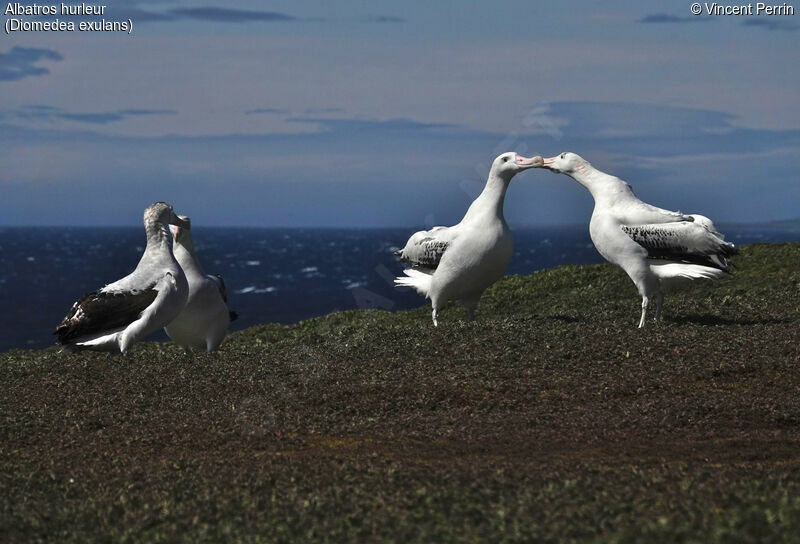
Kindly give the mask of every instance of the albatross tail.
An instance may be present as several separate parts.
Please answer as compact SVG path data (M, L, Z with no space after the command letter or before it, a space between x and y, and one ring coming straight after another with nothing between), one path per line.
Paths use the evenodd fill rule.
M432 274L429 272L425 272L415 269L405 269L404 273L407 277L397 277L394 281L397 286L414 288L419 293L429 299L432 278Z
M648 264L651 271L661 280L662 284L678 283L682 280L707 279L713 279L721 277L725 274L725 271L718 268L689 263L659 262L650 260Z

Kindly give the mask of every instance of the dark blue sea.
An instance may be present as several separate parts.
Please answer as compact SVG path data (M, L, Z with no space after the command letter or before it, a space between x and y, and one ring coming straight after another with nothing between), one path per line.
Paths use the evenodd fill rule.
M412 291L395 289L391 280L403 270L391 252L403 246L414 229L316 229L192 228L197 254L206 273L221 273L228 285L229 307L240 315L232 325L233 331L266 322L291 323L341 310L358 308L405 309L421 306L426 302ZM129 273L136 266L145 244L143 228L35 227L0 227L0 352L15 348L44 348L54 344L53 331L77 298ZM507 273L519 275L564 264L589 264L603 261L591 244L586 226L515 229L515 253ZM720 225L727 239L735 243L800 241L798 223L757 225ZM163 333L152 339L167 340Z

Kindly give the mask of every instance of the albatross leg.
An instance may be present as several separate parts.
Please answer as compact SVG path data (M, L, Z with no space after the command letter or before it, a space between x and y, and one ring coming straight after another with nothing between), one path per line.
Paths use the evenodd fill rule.
M432 318L433 324L434 326L438 326L438 309L434 308L432 311Z
M658 320L661 318L661 314L662 306L664 298L664 295L660 290L657 294L656 305L656 309L655 313L654 320Z
M642 309L641 318L639 323L638 328L642 328L644 327L647 309L648 304L649 300L647 296L643 294L642 301Z

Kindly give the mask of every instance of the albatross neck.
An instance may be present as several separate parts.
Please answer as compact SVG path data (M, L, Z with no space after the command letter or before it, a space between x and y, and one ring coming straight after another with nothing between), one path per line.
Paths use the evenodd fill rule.
M592 167L588 162L584 162L568 175L574 179L588 190L596 201L604 196L604 184L600 182L601 178L608 177L608 175Z
M146 247L144 253L146 255L155 252L162 252L164 249L171 250L171 240L172 238L166 225L158 221L150 223L145 223L145 227L147 239Z
M173 247L173 252L176 259L186 274L195 273L200 276L204 275L202 268L196 258L192 239L188 234L184 234L181 238L180 242L176 242Z
M476 217L488 214L497 218L503 219L503 206L505 196L510 180L506 180L492 172L487 180L486 184L482 192L473 202L464 217L463 221L467 221Z

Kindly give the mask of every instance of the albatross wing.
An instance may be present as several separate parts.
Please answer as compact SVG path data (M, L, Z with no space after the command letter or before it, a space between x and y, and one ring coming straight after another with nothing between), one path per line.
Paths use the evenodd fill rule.
M436 270L445 252L450 246L457 236L457 229L453 227L446 227L440 226L426 231L418 231L412 235L403 249L396 253L402 261L409 261L414 268L424 268L430 270Z
M660 259L697 264L725 270L728 265L729 258L738 252L733 244L725 241L704 226L691 222L670 223L635 225L624 225L620 227L626 234L638 244L647 250L649 259Z
M57 327L54 333L58 337L57 342L64 345L75 343L81 339L102 334L125 327L140 317L141 313L157 299L158 292L152 287L140 290L109 292L100 290L86 294L74 304L68 314Z

